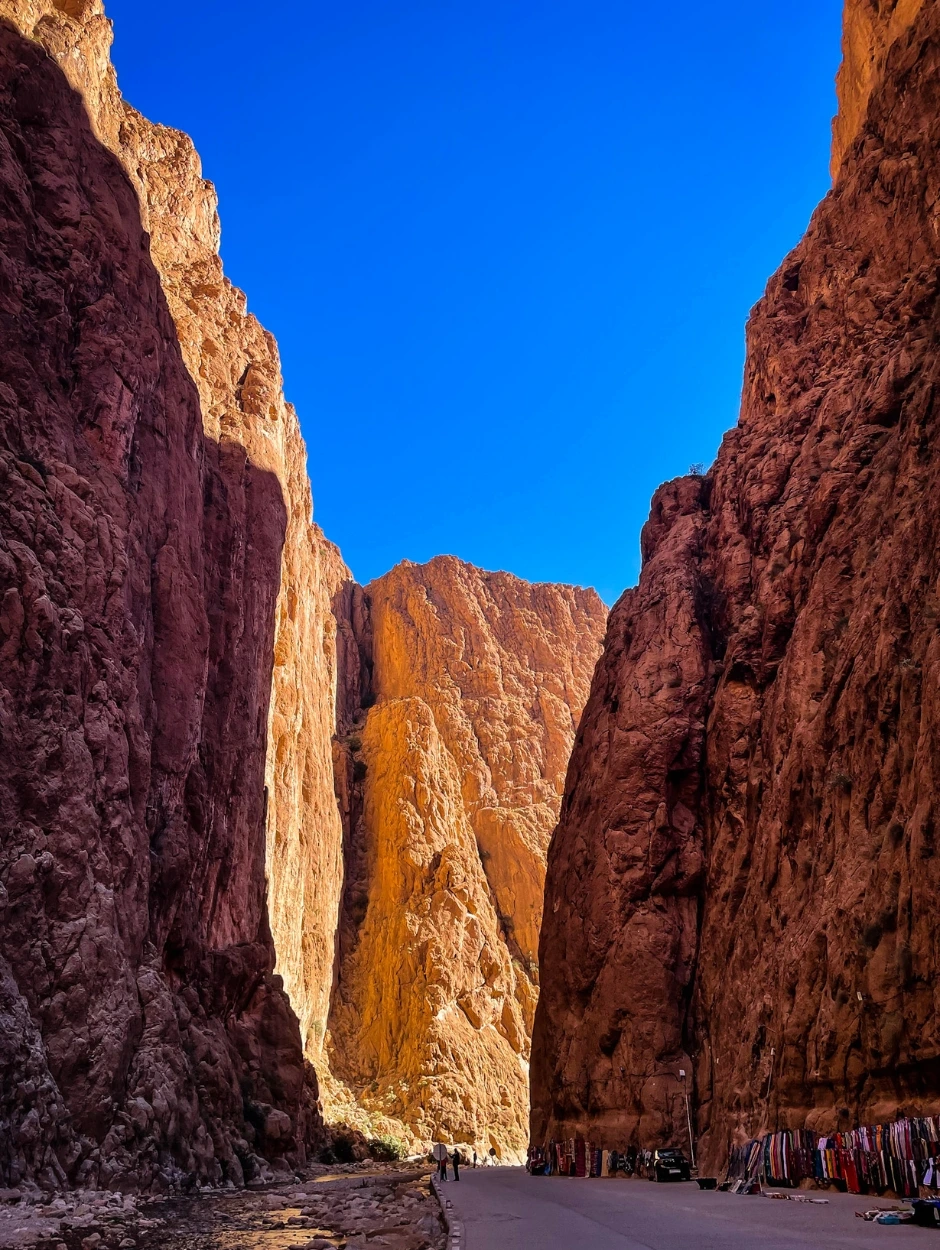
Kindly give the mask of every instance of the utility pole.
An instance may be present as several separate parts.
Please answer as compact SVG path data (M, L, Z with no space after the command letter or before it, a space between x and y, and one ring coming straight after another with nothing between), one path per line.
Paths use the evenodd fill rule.
M683 1083L683 1087L687 1116L687 1122L690 1146L690 1155L692 1167L696 1167L694 1141L693 1135L688 1087L686 1083L686 1071L683 1069L679 1069L679 1076Z

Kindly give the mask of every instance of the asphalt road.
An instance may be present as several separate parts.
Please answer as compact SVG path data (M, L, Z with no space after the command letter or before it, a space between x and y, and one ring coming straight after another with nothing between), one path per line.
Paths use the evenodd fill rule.
M461 1169L460 1183L449 1182L442 1188L464 1226L465 1250L694 1250L795 1250L807 1246L823 1250L883 1250L899 1246L940 1250L940 1232L910 1225L884 1226L869 1224L855 1217L856 1210L893 1205L890 1201L827 1192L828 1205L775 1201L762 1197L700 1191L694 1183L659 1184L623 1178L580 1180L571 1178L531 1177L521 1168Z

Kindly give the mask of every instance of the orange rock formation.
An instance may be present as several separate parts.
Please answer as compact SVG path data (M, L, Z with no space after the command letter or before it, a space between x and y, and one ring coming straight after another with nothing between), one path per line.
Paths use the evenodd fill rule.
M606 610L594 592L566 586L532 585L505 573L487 573L446 556L421 567L405 562L366 589L371 604L372 706L361 729L346 739L362 784L362 817L352 830L347 905L359 911L343 946L330 1029L331 1066L367 1108L402 1120L420 1140L442 1135L506 1153L520 1151L526 1138L529 1042L538 987L537 950L547 847L557 817L567 760L605 628Z
M902 32L912 25L926 0L846 0L843 23L843 60L837 76L839 108L833 123L832 177L837 176L847 148L862 129L869 100L882 75L888 50Z
M166 176L186 177L186 150L121 111L106 68L108 26L92 5L28 15L27 31L48 41L55 58L5 20L0 25L0 160L3 166L0 535L2 762L0 773L0 1174L4 1179L158 1186L268 1174L260 1155L298 1160L321 1135L312 1073L303 1060L300 1033L275 969L265 896L265 762L281 564L290 512L275 458L262 447L251 397L232 394L232 413L209 410L216 392L205 379L196 387L166 300L183 288L157 273L141 220L140 179L151 172L156 233ZM182 274L218 272L199 268L208 211L196 185L165 226L193 251ZM136 156L137 187L99 137L109 129ZM60 69L61 58L87 87L88 111ZM252 323L244 322L243 342L265 341Z

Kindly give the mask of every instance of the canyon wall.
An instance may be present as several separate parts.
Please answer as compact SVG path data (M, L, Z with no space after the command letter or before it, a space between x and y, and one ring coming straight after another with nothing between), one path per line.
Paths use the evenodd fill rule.
M837 77L838 111L833 123L832 176L836 178L846 151L863 127L870 97L881 80L888 51L900 35L912 25L926 0L846 0L843 18L843 59Z
M297 1012L308 1053L317 1055L327 1012L342 873L342 829L332 790L331 739L335 729L336 653L333 600L350 577L337 550L311 521L313 508L304 445L295 411L284 399L276 342L247 311L245 296L225 278L219 254L220 228L214 187L203 178L197 153L186 134L149 122L122 99L109 57L112 32L100 0L0 0L0 13L47 50L80 93L98 138L117 156L138 195L143 223L189 374L197 387L204 432L223 460L236 445L254 466L277 477L286 514L275 622L275 668L269 711L265 780L270 912L278 954L277 967ZM216 610L233 612L231 629L237 634L238 605L231 601Z
M252 453L246 420L207 422L141 222L140 198L53 58L6 21L0 23L0 229L2 233L0 439L0 733L2 737L0 872L0 1176L7 1182L168 1186L267 1174L260 1155L298 1161L319 1135L315 1079L303 1059L298 1026L277 977L265 903L264 772L281 559L290 520L283 485L265 457ZM56 10L25 25L55 42L69 21ZM212 225L198 201L194 232Z
M258 985L254 1025L238 1024L243 1034L268 1030L292 1091L268 1090L266 1150L282 1151L297 1133L317 1136L313 1073L304 1071L292 1016L268 966L274 951L265 916L265 846L278 965L312 1054L326 1023L342 877L342 826L333 795L331 749L336 703L336 625L331 604L350 577L335 549L311 523L312 505L297 417L283 397L276 346L222 272L215 196L187 136L150 123L122 101L109 59L111 29L98 0L0 0L0 16L50 54L50 63L35 49L47 79L57 63L81 99L59 83L54 100L88 148L97 143L112 151L135 194L122 207L126 237L93 241L102 292L113 264L106 246L144 249L135 266L154 266L150 305L162 300L163 323L150 337L173 346L189 388L187 402L199 425L198 455L172 425L185 406L165 398L160 434L184 440L204 514L198 523L176 497L160 500L168 525L193 531L177 577L164 565L182 625L165 618L162 686L185 729L176 745L179 770L197 760L171 856L164 854L164 798L146 805L151 863L135 864L135 929L150 927L148 959L161 978L205 943L233 964L219 979L219 1004L203 1003L206 1012L245 1012ZM115 1115L126 1121L126 1071L134 1053L142 1012L128 1006L76 1051L74 1064L97 1066L114 1086L113 1108L93 1116L88 1141L101 1141ZM68 217L70 202L110 203L111 189L100 191L62 160L55 169L30 171L44 189L43 213ZM115 364L110 385L122 438L133 444L140 378ZM198 1119L169 1105L156 1117L173 1122L171 1157L193 1167L189 1135ZM60 405L61 430L50 428L53 441L81 427L79 400L69 392ZM58 894L42 903L39 877L21 906L23 924L35 908L54 914ZM71 962L65 986L96 979L72 959L76 936L60 955ZM24 434L3 444L45 463L46 453ZM232 1074L223 1117L245 1118ZM211 728L222 765L207 779L206 736ZM47 955L51 995L64 974L56 951ZM36 851L29 838L5 840L9 857ZM106 373L117 329L109 325L98 364ZM148 610L135 601L128 609L132 636L147 634L137 617ZM180 931L174 917L183 894L192 913ZM139 545L121 559L131 567L151 556ZM14 1151L10 1175L36 1166ZM23 263L60 265L55 249ZM119 467L149 481L150 464ZM75 1100L73 1077L61 1073L70 1107ZM48 672L38 684L52 693L59 678ZM10 980L10 1012L27 1011L15 994ZM229 1148L225 1167L237 1177L239 1163ZM251 1153L241 1127L235 1135L243 1156ZM119 1045L106 1034L127 1028L129 1035ZM83 685L75 697L93 702L97 695ZM90 371L95 363L88 345L80 361ZM128 960L142 958L136 933ZM31 391L20 398L23 410L37 402ZM51 106L43 115L50 130L57 117ZM131 791L147 784L143 775L127 783ZM23 141L44 141L36 126ZM183 472L171 456L166 473ZM145 1123L138 1136L159 1136Z
M940 1110L940 931L937 839L940 631L938 360L940 241L940 5L927 2L886 53L857 137L845 148L837 182L750 317L742 412L708 475L667 484L657 493L644 534L641 581L617 603L571 761L559 825L550 850L540 957L542 985L533 1041L531 1129L534 1141L581 1132L607 1145L687 1143L684 1091L692 1096L701 1163L719 1167L730 1142L783 1126L829 1130L909 1112Z
M595 592L573 587L529 584L506 573L486 573L451 557L440 557L421 567L406 562L368 586L368 646L352 654L353 684L369 683L360 719L351 719L341 745L347 762L343 807L348 820L347 879L328 1052L331 1069L366 1110L400 1121L418 1141L440 1136L511 1156L525 1148L527 1129L529 1043L538 988L537 951L547 845L557 817L565 768L605 628L606 610Z
M447 559L398 569L364 591L311 520L312 504L297 416L284 400L276 346L222 272L215 196L187 136L149 122L122 100L109 58L111 28L99 0L0 0L10 63L41 67L42 105L24 70L10 68L6 123L11 197L5 221L19 267L6 275L11 336L3 373L16 395L2 443L11 456L5 518L6 734L19 744L8 771L1 876L10 903L0 923L4 1032L3 1177L162 1185L266 1174L261 1157L297 1159L322 1136L310 1059L323 1071L333 1105L422 1140L440 1133L509 1152L523 1147L544 863L571 744L607 617L594 592L526 584ZM107 556L92 556L89 535L102 531ZM60 527L64 552L40 537Z

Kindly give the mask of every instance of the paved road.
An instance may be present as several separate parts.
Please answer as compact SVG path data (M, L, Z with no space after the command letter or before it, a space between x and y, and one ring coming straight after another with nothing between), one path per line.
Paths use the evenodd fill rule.
M460 1183L450 1182L442 1189L465 1226L465 1250L798 1250L810 1247L820 1250L892 1250L897 1246L940 1250L940 1231L910 1226L877 1226L855 1218L855 1211L890 1202L831 1193L826 1206L701 1191L693 1184L662 1185L623 1178L584 1180L528 1176L521 1168L462 1169Z

